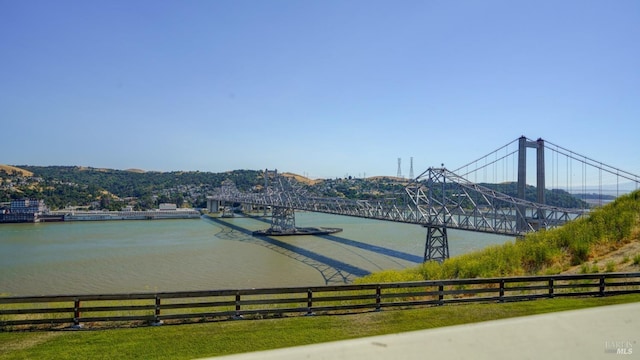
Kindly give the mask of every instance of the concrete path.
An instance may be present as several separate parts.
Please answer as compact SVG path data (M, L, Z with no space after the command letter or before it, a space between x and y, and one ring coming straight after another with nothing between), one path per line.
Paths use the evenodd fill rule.
M396 360L407 359L491 359L619 359L640 359L640 303L633 303L523 317L426 330L325 343L281 349L224 356L214 359L239 360L281 360L358 359L367 360L390 359Z

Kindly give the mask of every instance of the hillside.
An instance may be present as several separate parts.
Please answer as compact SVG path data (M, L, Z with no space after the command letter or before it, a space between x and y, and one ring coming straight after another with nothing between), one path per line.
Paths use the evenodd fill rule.
M304 176L293 173L287 172L281 174L281 175L295 179L297 181L306 185L314 185L324 180L319 179L311 179Z
M225 180L233 181L240 191L261 191L264 181L264 170L237 170L218 173L191 171L158 172L135 169L119 170L81 166L30 166L26 165L10 166L5 165L0 173L0 202L7 202L12 199L27 197L41 199L53 210L69 206L90 206L94 209L118 210L126 205L139 209L157 208L158 204L164 202L175 203L179 206L190 207L206 207L206 197ZM376 176L364 179L360 178L310 179L295 173L283 172L281 174L298 182L308 194L320 197L335 197L361 200L402 199L409 180L392 177ZM554 206L580 208L588 208L588 204L566 192L561 190L546 190L546 204ZM483 185L516 197L517 190L514 183ZM535 196L535 187L528 186L526 199L533 200Z
M460 278L493 277L567 273L581 273L627 271L640 271L640 190L617 198L614 202L592 211L589 216L570 222L559 228L528 234L522 239L445 260L442 264L435 262L428 262L417 267L399 271L393 270L372 274L359 280L359 282L381 282Z
M26 170L16 167L8 165L4 165L0 164L0 171L3 171L9 174L20 174L21 176L28 177L32 177L33 173L27 170Z
M405 183L409 183L412 179L398 177L390 176L372 176L365 179L370 180L384 180L396 182Z
M27 171L16 173L0 172L0 202L7 202L12 199L25 197L43 199L48 207L54 210L70 206L89 206L93 209L101 209L118 210L128 205L140 210L157 208L160 203L174 203L181 207L205 207L207 196L226 179L232 180L242 191L247 191L257 184L262 183L260 171L238 170L227 173L211 173L195 171L189 172L152 172L138 171L134 169L122 170L74 166L22 166L15 167ZM22 175L28 173L29 177Z
M610 250L606 250L602 253L594 255L589 259L589 261L579 265L572 266L561 273L572 274L588 272L608 272L609 270L617 272L635 272L640 271L640 264L637 262L640 261L640 239L636 238L616 249Z

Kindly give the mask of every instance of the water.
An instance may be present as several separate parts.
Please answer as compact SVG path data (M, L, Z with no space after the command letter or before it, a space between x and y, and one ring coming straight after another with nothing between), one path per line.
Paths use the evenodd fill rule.
M355 278L380 270L413 267L422 260L426 230L420 226L324 214L298 212L295 217L297 226L343 227L343 232L325 236L298 236L259 238L250 235L251 231L267 228L268 224L262 220L251 218L181 220L78 222L30 224L1 224L0 229L0 295L78 294L225 289L318 285L351 283ZM451 256L511 240L508 237L448 230Z

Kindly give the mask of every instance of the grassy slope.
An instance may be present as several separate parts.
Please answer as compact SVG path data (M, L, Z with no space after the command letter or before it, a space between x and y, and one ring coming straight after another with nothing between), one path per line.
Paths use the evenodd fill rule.
M557 229L528 234L524 239L488 248L472 253L448 259L441 264L430 262L414 268L398 271L392 270L375 273L358 280L358 282L385 282L436 279L490 277L544 274L554 274L566 272L633 271L640 271L640 213L640 190L630 194L620 197L614 202L594 211L587 217L569 223Z
M29 177L33 176L33 173L29 171L23 169L8 165L4 165L0 164L0 170L3 170L10 174L20 173L22 176Z
M0 359L41 359L50 358L63 359L92 358L145 359L187 359L278 348L416 330L567 310L640 301L640 294L600 298L562 298L526 302L455 305L405 310L390 310L338 316L296 317L281 319L238 321L184 325L93 331L76 331L0 333Z

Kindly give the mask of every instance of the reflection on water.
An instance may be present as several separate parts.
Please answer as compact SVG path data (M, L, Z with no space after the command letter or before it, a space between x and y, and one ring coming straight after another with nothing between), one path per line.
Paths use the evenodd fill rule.
M252 231L269 227L263 219L246 217L193 220L121 221L26 224L3 224L0 228L0 294L11 295L110 293L298 286L350 283L357 277L385 269L400 269L414 266L422 261L426 231L421 226L332 215L300 212L296 214L297 226L323 226L344 228L343 232L331 235L315 236L253 237ZM509 240L501 236L449 230L449 243L452 256Z

